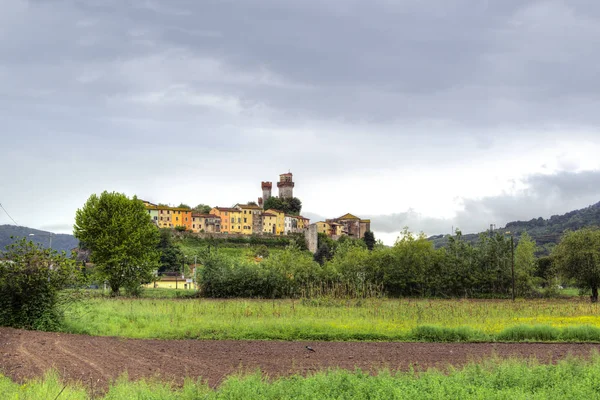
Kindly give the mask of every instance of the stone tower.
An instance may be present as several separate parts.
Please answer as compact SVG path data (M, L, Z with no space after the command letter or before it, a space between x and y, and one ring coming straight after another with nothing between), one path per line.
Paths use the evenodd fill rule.
M261 199L260 197L259 199L259 205L262 206L271 196L272 186L272 182L261 182L261 186L263 194Z
M280 175L280 180L277 184L279 191L279 197L283 199L292 198L293 196L293 189L295 185L293 181L293 177L292 173L286 173Z

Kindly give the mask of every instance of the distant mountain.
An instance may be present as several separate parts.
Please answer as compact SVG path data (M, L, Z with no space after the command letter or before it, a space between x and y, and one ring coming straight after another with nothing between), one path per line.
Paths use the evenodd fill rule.
M575 230L592 226L600 226L600 202L585 208L569 212L563 215L554 215L547 219L539 218L528 221L518 221L510 222L503 228L497 228L496 231L505 232L509 231L514 234L517 238L525 231L535 240L540 248L539 255L549 254L552 247L559 242L562 235L566 230ZM437 235L429 238L429 240L433 241L436 248L445 246L448 242L449 235ZM476 242L481 234L463 234L464 241ZM483 233L489 233L489 231Z
M12 236L16 238L26 237L32 241L41 245L46 248L49 244L49 236L50 232L43 231L30 228L11 225L0 225L0 251L4 251L7 245L12 244L15 240L10 238ZM74 248L78 247L78 241L74 236L67 234L52 234L52 249L59 251L65 251L68 253ZM33 234L33 236L28 235Z

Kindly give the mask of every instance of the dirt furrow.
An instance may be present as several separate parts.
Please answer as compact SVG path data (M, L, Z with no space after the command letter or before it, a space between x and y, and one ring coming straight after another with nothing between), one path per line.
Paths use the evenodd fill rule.
M432 367L444 368L449 365L458 366L494 356L502 358L514 357L525 358L535 357L541 362L555 362L569 355L587 357L600 349L598 344L553 344L530 343L514 344L492 343L400 343L378 342L304 342L248 341L170 340L143 340L25 331L0 327L0 372L17 381L39 376L48 368L53 367L66 379L104 387L126 371L130 379L156 378L181 384L186 376L195 379L201 377L213 386L217 385L228 375L238 372L253 372L259 370L271 377L284 376L297 373L304 374L328 368L360 369L375 372L384 368L392 370L425 369ZM311 352L306 349L308 344L316 351Z

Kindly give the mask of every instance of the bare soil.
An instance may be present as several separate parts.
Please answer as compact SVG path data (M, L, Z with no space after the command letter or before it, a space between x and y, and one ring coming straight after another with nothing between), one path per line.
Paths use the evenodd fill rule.
M391 370L426 369L432 367L445 368L450 365L457 366L495 356L502 358L535 358L544 363L555 362L568 356L589 357L593 350L600 350L600 344L521 343L517 344L495 343L450 343L328 342L232 341L186 340L140 340L18 330L9 328L0 328L0 372L18 382L35 377L41 377L48 370L54 367L66 381L80 381L93 390L102 390L126 371L131 380L154 378L181 385L185 377L205 379L211 386L216 386L229 374L260 371L271 377L308 373L329 368L360 369L373 372L386 368ZM305 346L313 347L314 352L307 350Z

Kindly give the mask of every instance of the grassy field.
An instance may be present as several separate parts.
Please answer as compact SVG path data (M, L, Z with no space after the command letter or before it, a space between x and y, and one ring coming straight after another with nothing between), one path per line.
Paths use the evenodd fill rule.
M134 299L95 298L77 305L66 314L65 331L93 335L138 338L252 339L305 340L422 340L427 341L550 340L600 341L600 306L580 299L524 300L513 302L506 300L394 300L380 299L358 300L280 300Z
M531 361L502 361L492 360L482 364L471 364L459 370L451 370L447 373L431 370L421 373L390 373L384 371L374 377L359 371L351 372L338 370L316 373L307 377L296 376L268 381L259 374L244 376L231 376L219 387L213 390L200 382L188 381L182 389L164 383L154 382L129 382L125 377L116 382L105 394L91 394L79 385L62 385L56 373L48 373L44 379L19 385L0 375L0 391L5 399L46 399L59 398L63 400L108 399L145 399L149 400L188 399L334 399L443 399L594 399L600 397L600 386L597 379L600 374L600 360L597 356L589 361L571 359L552 365L541 365Z

